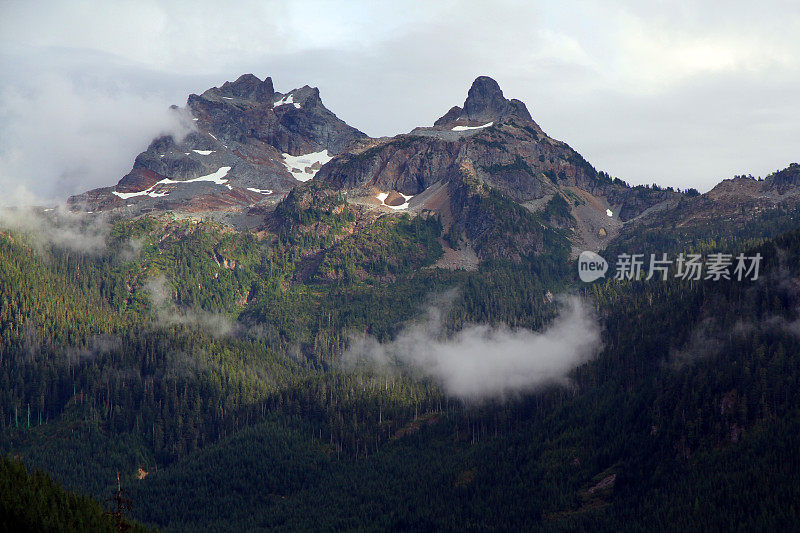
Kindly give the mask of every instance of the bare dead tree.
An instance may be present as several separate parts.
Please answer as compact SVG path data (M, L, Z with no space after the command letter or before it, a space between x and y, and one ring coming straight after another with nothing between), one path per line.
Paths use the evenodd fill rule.
M116 524L118 533L123 533L131 530L131 525L126 518L125 513L131 511L132 501L127 497L128 493L121 488L119 472L117 472L117 492L105 501L114 504L114 510L105 513L114 520Z

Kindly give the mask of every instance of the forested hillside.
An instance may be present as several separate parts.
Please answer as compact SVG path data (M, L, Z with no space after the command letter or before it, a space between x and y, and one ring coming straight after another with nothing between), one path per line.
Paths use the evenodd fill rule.
M604 312L605 348L597 360L577 370L573 390L554 389L508 403L434 409L402 427L387 442L358 456L335 456L302 420L270 420L211 447L198 458L189 458L140 487L139 498L158 522L184 528L235 521L241 527L278 527L284 529L326 527L350 529L368 524L380 528L483 528L604 529L784 529L796 521L799 490L792 477L798 468L797 445L800 398L796 392L800 366L795 356L800 346L797 325L798 286L784 283L800 275L800 233L794 232L758 248L766 259L767 277L751 284L724 283L655 282L623 285L615 282L593 286L587 292ZM165 498L187 509L185 518L159 511ZM214 501L223 501L232 514L209 511ZM175 485L196 487L193 492L169 495ZM238 497L244 486L255 488L249 497Z
M37 244L33 236L11 231L0 234L0 444L28 465L41 467L69 487L103 500L113 491L118 470L133 499L133 518L166 529L499 529L784 528L798 519L797 429L800 422L798 304L800 298L800 232L770 238L791 225L784 216L768 219L747 239L675 240L681 251L721 249L763 254L762 277L756 281L599 281L587 286L576 282L566 234L542 223L569 216L557 202L535 214L494 193L473 198L473 217L495 221L476 245L507 252L487 255L475 271L435 269L445 244L457 246L458 236L447 233L439 216L377 215L354 206L334 190L312 183L291 191L265 229L238 232L213 220L164 214L113 219L104 251L91 253ZM558 294L580 294L595 311L602 328L602 349L565 380L516 394L473 401L449 395L436 378L401 366L391 371L343 364L343 355L354 338L395 339L446 294L442 335L454 335L472 323L539 331L559 313ZM534 248L513 239L525 231L541 236L544 247ZM627 238L625 246L645 246L647 233ZM36 518L44 521L67 512L59 507Z
M33 532L54 531L117 531L120 525L128 530L145 531L140 525L132 523L124 517L120 519L108 512L104 512L98 504L87 497L65 490L42 471L29 472L19 460L2 457L0 461L0 527L5 531Z

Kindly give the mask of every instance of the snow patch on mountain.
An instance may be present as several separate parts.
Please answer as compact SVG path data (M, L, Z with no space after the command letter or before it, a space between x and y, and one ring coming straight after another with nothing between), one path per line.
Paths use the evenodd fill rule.
M381 203L381 205L389 208L395 210L404 210L408 209L409 205L409 201L415 196L412 195L406 195L401 193L397 193L403 197L405 201L403 204L396 206L386 204L385 201L389 195L388 193L382 192L376 195L376 197Z
M214 173L187 180L172 180L168 178L159 181L149 188L143 191L128 193L123 193L116 191L112 191L113 194L123 199L127 199L139 196L149 196L154 198L166 196L170 191L157 190L161 185L191 183L195 182L208 181L220 185L228 185L227 173L232 169L226 166L219 169Z
M463 131L481 129L493 126L493 122L490 122L480 126L456 126L451 129L451 131Z
M330 161L333 156L326 150L314 152L298 156L294 156L286 153L282 154L284 164L293 177L299 181L304 182L313 178L321 166Z
M300 104L293 101L293 94L288 94L277 101L273 103L273 108L284 105L290 105L288 104L294 105L294 107L299 109L301 106Z

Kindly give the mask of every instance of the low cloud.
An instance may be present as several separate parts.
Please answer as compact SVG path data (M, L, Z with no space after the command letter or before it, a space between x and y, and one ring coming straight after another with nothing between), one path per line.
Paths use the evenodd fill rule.
M672 349L667 362L673 369L678 370L698 359L709 358L717 356L730 347L732 341L736 339L743 339L768 332L779 335L786 334L800 338L800 318L788 319L779 315L771 315L759 320L737 320L730 329L708 317L696 326L687 342L679 349Z
M82 348L71 347L67 349L64 354L68 364L71 365L79 364L86 361L91 361L100 356L106 355L115 351L121 347L121 342L116 336L107 334L91 337L88 341L87 345Z
M789 320L781 316L771 316L764 321L763 323L766 329L776 330L780 332L784 332L794 336L800 338L800 318Z
M506 326L470 325L450 336L445 336L443 324L447 306L437 305L431 306L424 320L406 328L390 343L379 343L373 336L355 339L344 358L346 365L366 364L386 371L398 365L407 367L422 377L429 377L438 381L449 395L466 400L502 399L552 384L567 384L569 371L593 358L601 347L600 327L596 319L579 298L569 297L562 300L560 313L552 323L540 332L523 329L512 329Z
M670 352L667 363L672 369L677 370L698 359L713 357L720 353L730 332L740 336L746 335L752 328L752 324L744 321L737 321L733 328L729 332L721 329L713 319L707 318L695 326L687 342L678 349L673 348Z
M174 290L165 276L161 275L150 279L144 284L144 288L149 294L158 323L163 326L184 325L200 327L213 335L220 336L231 334L234 330L235 323L225 315L199 310L180 308L175 305L173 295Z
M94 80L81 80L54 74L37 74L27 80L0 83L0 187L4 192L0 205L28 205L55 201L95 187L113 185L130 170L136 155L145 149L154 137L164 134L182 138L193 126L182 112L170 109L163 96L137 93L122 85Z
M105 215L90 216L85 214L72 212L63 206L50 209L28 207L10 208L0 207L0 228L24 234L30 239L32 244L40 251L51 246L55 246L86 253L100 253L104 251L111 226Z

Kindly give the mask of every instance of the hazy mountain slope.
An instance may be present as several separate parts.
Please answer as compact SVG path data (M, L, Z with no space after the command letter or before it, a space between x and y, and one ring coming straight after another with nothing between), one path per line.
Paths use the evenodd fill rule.
M796 392L798 339L791 326L797 322L800 239L796 232L764 246L764 279L757 283L610 283L587 288L604 317L603 353L573 374L574 386L541 391L518 400L470 407L445 397L434 383L338 371L334 363L343 346L342 331L366 330L388 339L424 305L423 295L457 286L462 291L449 315L453 328L466 321L494 321L537 327L547 320L546 288L558 289L558 258L543 272L543 256L522 257L521 263L490 263L475 273L426 272L415 267L397 270L398 281L376 283L356 277L306 283L281 275L290 284L256 290L250 318L268 327L215 339L202 321L159 331L145 328L121 336L120 346L93 359L79 360L67 371L41 374L43 364L58 369L58 358L27 363L27 377L18 381L16 370L26 353L15 350L6 353L3 377L15 398L4 403L4 423L15 405L24 405L46 390L44 425L30 429L4 426L4 449L24 452L26 459L54 466L66 460L92 471L93 451L79 446L85 428L68 424L60 403L68 399L86 406L85 414L127 451L135 434L157 464L131 464L123 478L135 486L140 518L183 528L267 525L286 528L330 526L447 527L471 522L477 527L634 527L638 524L722 527L733 522L774 528L793 518L794 485L773 493L771 483L785 483L785 471L771 465L792 465L792 418L800 405ZM141 220L139 230L115 231L115 235L149 235L137 261L158 261L172 277L193 260L211 289L232 261L275 278L282 252L270 263L226 247L237 244L213 228ZM334 193L328 206L317 204L320 192L303 199L300 188L282 210L281 220L295 221L262 244L300 251L323 224L349 239L347 204ZM241 491L256 490L250 499L233 498L224 514L203 511L232 483ZM77 432L75 452L65 453L56 446L39 448L37 433L54 443L57 430ZM184 303L214 309L216 304L190 292L191 282L175 295ZM736 476L741 467L752 473L768 467L772 473L752 480ZM723 494L703 492L723 480L732 490ZM412 242L426 242L421 228L408 232ZM137 466L150 473L142 480L135 479ZM273 454L263 440L285 447ZM762 446L765 431L771 431L771 446ZM251 477L262 468L276 475ZM630 506L648 510L631 517ZM701 512L675 514L689 506ZM327 246L337 247L334 231Z

